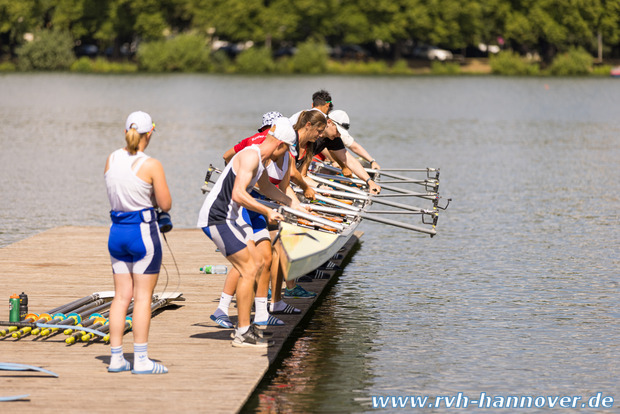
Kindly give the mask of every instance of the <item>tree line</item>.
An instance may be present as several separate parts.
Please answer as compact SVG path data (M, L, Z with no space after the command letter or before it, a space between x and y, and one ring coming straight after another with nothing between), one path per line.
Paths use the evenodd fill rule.
M405 55L412 44L431 44L467 54L467 47L480 44L495 45L523 54L536 52L544 62L551 62L556 55L579 46L598 58L617 56L620 52L620 0L305 0L0 0L0 55L13 57L17 49L40 31L52 29L69 32L76 44L96 44L100 50L109 50L111 56L120 57L127 45L159 41L183 34L191 33L203 36L207 41L248 42L273 50L285 45L295 45L310 38L333 46L345 44L366 45L383 58L397 59Z

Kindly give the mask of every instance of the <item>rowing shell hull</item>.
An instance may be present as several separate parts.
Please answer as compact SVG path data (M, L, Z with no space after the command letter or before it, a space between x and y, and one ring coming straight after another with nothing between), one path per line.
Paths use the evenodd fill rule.
M347 229L340 233L336 233L320 231L283 222L280 222L280 234L277 246L285 279L292 280L313 271L333 257L347 241L351 236L358 223L352 223Z

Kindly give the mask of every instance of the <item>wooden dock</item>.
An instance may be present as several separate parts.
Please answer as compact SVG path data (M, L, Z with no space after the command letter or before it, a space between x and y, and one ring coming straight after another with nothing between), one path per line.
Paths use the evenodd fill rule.
M286 301L303 310L302 314L281 316L287 325L272 328L276 345L266 350L231 347L230 329L223 329L208 318L217 307L225 275L207 275L199 273L199 267L208 264L229 264L200 229L175 229L166 235L179 269L178 275L169 250L164 245L164 266L155 293L160 293L167 282L166 292L180 291L185 300L158 313L152 320L149 341L149 357L166 365L170 372L165 375L133 375L129 372L113 374L107 372L109 345L99 341L67 345L63 333L46 338L27 336L17 340L8 335L0 340L0 362L26 364L41 367L58 374L58 378L34 371L0 371L0 397L29 394L29 397L12 402L0 402L0 412L17 411L21 413L76 412L108 413L183 412L236 413L241 409L278 355L295 326L302 320L317 299L291 299ZM25 292L29 299L29 312L41 313L96 292L114 290L107 248L108 227L81 227L67 226L53 229L0 249L0 300L5 300L4 312L0 310L0 320L9 320L8 300L11 294ZM321 294L329 280L315 280L301 286ZM127 359L133 361L133 337L131 332L125 335L124 349ZM346 245L345 257L361 235L358 231ZM230 308L232 321L236 323L236 307Z

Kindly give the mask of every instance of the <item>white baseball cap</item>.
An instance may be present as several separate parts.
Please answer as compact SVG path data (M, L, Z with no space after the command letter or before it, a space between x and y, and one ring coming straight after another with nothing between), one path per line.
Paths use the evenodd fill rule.
M270 131L270 134L279 140L289 145L289 149L291 153L295 156L297 155L296 145L297 139L297 135L289 119L285 117L282 117L275 119L274 124Z
M350 125L350 120L348 115L345 111L341 110L336 110L329 112L328 117L330 119L335 123L338 130L343 140L348 139L350 136L348 132Z
M137 130L137 132L141 134L146 133L151 131L154 127L151 116L145 112L141 111L137 111L130 114L127 119L125 129L127 131L132 128Z

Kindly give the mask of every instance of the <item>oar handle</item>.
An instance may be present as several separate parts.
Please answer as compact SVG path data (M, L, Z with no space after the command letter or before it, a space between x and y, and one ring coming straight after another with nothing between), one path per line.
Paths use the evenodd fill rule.
M302 212L286 206L281 206L280 211L281 215L284 212L297 216L318 224L324 226L330 227L340 231L344 230L344 226L338 223L333 222L329 220L318 217L308 213Z

